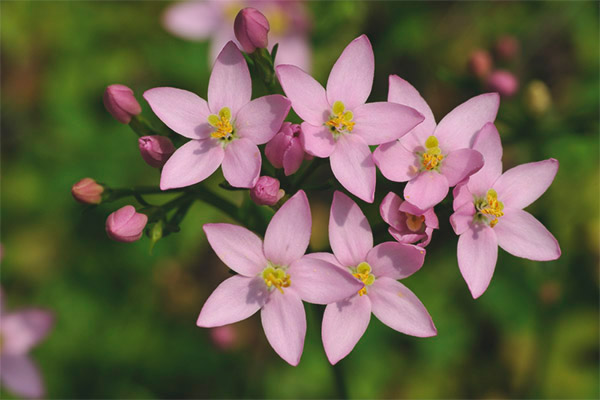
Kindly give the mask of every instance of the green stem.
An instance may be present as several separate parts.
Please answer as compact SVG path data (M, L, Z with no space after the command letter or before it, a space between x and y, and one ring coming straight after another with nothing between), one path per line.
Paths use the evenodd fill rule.
M202 191L197 191L189 192L199 199L206 203L211 205L216 208L222 211L229 216L235 220L239 222L243 222L240 217L238 211L238 207L233 203L228 200L221 197L213 193L207 189L203 187Z
M295 191L301 188L302 184L323 164L324 160L324 159L319 158L315 158L311 163L297 179L293 186L294 190Z

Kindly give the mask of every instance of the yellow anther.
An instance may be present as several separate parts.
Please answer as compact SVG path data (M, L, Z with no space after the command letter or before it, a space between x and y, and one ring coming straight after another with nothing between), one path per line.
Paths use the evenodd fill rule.
M263 270L262 275L264 281L268 288L272 287L276 288L283 294L284 292L282 288L288 287L291 285L291 281L290 277L283 268L276 266L269 266Z
M220 110L218 115L212 114L208 116L208 123L216 129L215 131L211 133L211 137L218 139L227 137L233 133L233 126L231 122L231 117L232 115L230 110L228 107L224 107Z
M497 196L497 192L493 189L489 189L486 195L486 198L478 208L479 212L486 215L493 217L493 219L489 222L489 226L493 228L498 222L498 218L504 216L503 212L504 206L502 202L498 200Z
M407 213L405 213L406 217L406 224L410 231L415 232L419 232L422 228L425 218L424 216L418 216Z
M421 156L422 167L426 170L430 170L437 169L444 157L440 148L438 139L434 136L429 136L425 142L425 146L427 149Z
M433 148L437 148L439 145L438 139L434 136L429 136L426 141L425 144L426 148L430 149Z
M333 113L330 117L329 121L327 121L325 125L331 129L333 133L342 133L343 131L352 132L355 122L352 122L353 116L353 112L345 110L345 105L340 101L336 101L333 105L332 109L332 113Z
M375 281L375 276L371 272L371 268L369 264L365 262L361 262L353 271L352 275L364 283L362 284L366 285L357 293L361 296L367 293L367 286L372 285Z
M336 114L340 114L344 113L345 107L345 105L340 101L336 101L333 106L332 109L333 113Z

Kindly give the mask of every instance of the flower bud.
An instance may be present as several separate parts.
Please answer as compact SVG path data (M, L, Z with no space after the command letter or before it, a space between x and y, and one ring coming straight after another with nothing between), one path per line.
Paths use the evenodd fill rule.
M495 70L489 77L487 81L487 85L490 90L497 91L501 95L507 97L513 96L517 92L519 85L517 78L511 73L507 71L503 70Z
M535 80L528 84L525 90L525 105L530 112L535 115L542 115L552 106L552 99L550 91L544 82L537 80Z
M158 135L154 135L150 136L144 136L139 138L138 141L140 152L142 157L146 163L155 168L159 168L163 166L169 158L174 152L175 148L170 139L166 137Z
M141 113L141 107L135 98L132 90L126 86L118 84L115 84L108 86L104 93L103 100L105 106L108 112L118 121L128 125L132 117Z
M300 167L305 156L305 153L299 136L301 132L300 125L288 122L284 122L279 132L267 144L265 148L265 154L267 158L275 168L284 168L285 175L288 176L296 172Z
M498 39L495 45L495 52L498 58L509 61L515 57L519 51L520 46L518 40L514 37L509 35L505 35Z
M470 72L476 77L480 78L484 78L490 73L492 66L492 59L488 51L480 49L472 52L469 58L468 67Z
M71 191L73 198L79 202L86 204L100 204L102 200L102 194L104 191L104 187L91 178L84 178L78 182L73 185Z
M225 325L220 327L210 328L210 336L211 340L215 346L222 350L229 350L233 348L236 344L237 340L237 333L232 325Z
M261 176L254 187L250 191L250 197L256 204L272 206L276 204L286 193L280 188L280 183L277 179L267 176Z
M247 53L252 53L258 48L266 48L268 44L268 34L270 27L268 20L266 18L261 12L254 8L249 7L241 10L237 15L234 22L234 30L235 36L241 45L243 50Z
M111 239L121 242L133 242L139 240L146 225L148 218L145 214L137 213L135 208L131 205L127 205L109 215L106 222L106 232Z

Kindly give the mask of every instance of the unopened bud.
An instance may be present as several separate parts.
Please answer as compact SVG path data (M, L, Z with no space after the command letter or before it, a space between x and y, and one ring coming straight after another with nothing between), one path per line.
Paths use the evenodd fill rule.
M502 96L508 97L512 96L517 92L519 85L517 78L511 73L507 71L503 70L497 70L492 73L489 77L487 81L487 85L490 90L499 92L498 93Z
M268 34L270 27L268 20L266 18L261 12L254 8L249 7L241 10L237 15L234 22L234 30L235 36L241 45L243 50L247 53L252 53L258 48L266 48L268 44Z
M163 166L169 158L174 152L175 148L170 139L164 136L156 135L144 136L139 138L138 141L140 152L142 157L146 163L155 168L159 168Z
M84 178L72 186L71 192L74 199L81 203L88 204L100 204L102 200L102 194L104 191L104 187L91 178Z
M232 325L225 325L220 327L210 328L210 336L211 340L215 346L222 350L229 350L234 347L237 341L237 333Z
M499 38L495 45L495 52L499 59L507 60L507 61L511 60L518 54L520 46L519 41L513 36L507 35Z
M305 153L299 136L301 131L300 125L288 122L284 122L280 130L265 147L265 154L267 158L275 168L284 168L285 175L288 176L296 172L300 167L305 156Z
M148 217L144 214L136 212L136 210L132 205L127 205L109 215L106 222L106 232L111 239L121 242L133 242L139 240L142 234L148 220Z
M525 104L530 112L535 115L540 115L546 112L550 107L552 103L552 99L551 94L548 88L544 82L538 80L534 80L528 85L525 90Z
M470 72L476 77L481 78L485 78L490 72L492 68L493 64L492 59L488 51L480 49L472 52L469 58L468 67Z
M250 191L250 197L256 204L272 206L276 204L286 193L280 188L280 183L277 179L267 176L261 176L254 187Z
M141 113L141 106L135 98L132 90L126 86L118 84L114 84L109 86L108 86L104 93L103 100L107 111L118 121L125 124L129 124L132 117Z

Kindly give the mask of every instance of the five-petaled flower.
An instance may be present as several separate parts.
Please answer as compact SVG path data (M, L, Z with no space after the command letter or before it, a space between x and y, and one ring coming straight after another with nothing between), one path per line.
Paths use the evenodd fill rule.
M380 215L385 222L391 226L387 230L398 242L407 244L419 242L419 246L424 247L430 243L432 236L433 230L439 228L439 222L433 208L424 211L404 200L393 192L389 192L380 205Z

